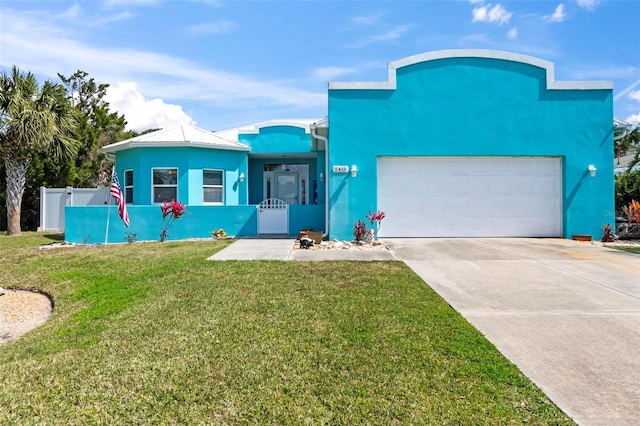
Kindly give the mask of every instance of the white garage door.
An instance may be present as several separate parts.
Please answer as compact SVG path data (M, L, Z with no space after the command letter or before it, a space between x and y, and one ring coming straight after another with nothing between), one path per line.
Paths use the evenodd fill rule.
M379 157L378 162L378 208L386 212L387 216L383 221L379 236L384 237L562 237L562 172L561 159L557 157Z

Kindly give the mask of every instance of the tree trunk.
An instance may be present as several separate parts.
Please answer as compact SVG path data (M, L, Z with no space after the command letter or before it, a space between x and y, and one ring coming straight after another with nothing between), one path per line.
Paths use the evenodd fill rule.
M21 205L26 181L26 177L29 164L29 158L18 159L10 158L5 155L5 166L7 190L6 206L7 208L7 235L19 235L21 232Z

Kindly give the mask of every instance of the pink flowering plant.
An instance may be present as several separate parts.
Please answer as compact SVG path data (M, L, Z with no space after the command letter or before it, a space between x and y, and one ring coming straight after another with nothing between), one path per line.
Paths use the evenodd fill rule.
M359 219L357 222L354 222L354 229L353 233L356 242L360 242L364 241L370 243L375 239L377 239L377 235L381 225L381 221L387 216L384 211L379 210L374 213L370 212L365 216L369 221L371 227L367 230L367 223Z
M184 204L174 200L169 203L165 202L160 206L162 213L162 224L160 238L160 242L165 241L169 236L167 232L169 228L175 220L179 219L182 215L186 214L185 206Z
M368 240L377 240L377 236L381 225L382 220L387 216L384 211L379 210L373 213L369 212L367 216L366 216L370 223L370 228Z

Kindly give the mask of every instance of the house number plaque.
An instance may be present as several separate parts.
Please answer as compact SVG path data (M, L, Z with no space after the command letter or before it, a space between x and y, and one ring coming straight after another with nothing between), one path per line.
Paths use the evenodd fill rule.
M346 173L349 171L349 167L344 165L335 165L337 166L333 166L332 171L335 173Z

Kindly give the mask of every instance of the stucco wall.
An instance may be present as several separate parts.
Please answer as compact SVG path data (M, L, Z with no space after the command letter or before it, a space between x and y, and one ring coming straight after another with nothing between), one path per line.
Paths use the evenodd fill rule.
M65 241L72 243L79 243L100 244L105 242L105 235L108 239L108 243L120 243L125 242L125 232L135 233L137 241L159 240L162 224L162 215L159 205L135 206L127 206L130 219L130 227L126 228L119 217L117 206L113 204L111 207L99 206L66 206L65 211ZM173 223L168 231L171 240L176 240L188 238L210 238L214 229L223 228L229 236L236 236L255 235L257 231L257 211L256 206L187 206L185 211L189 212Z
M238 141L251 147L251 152L264 154L277 153L284 153L288 154L299 153L309 153L311 150L311 138L309 132L302 127L276 125L274 126L262 127L258 129L258 133L238 133Z
M151 204L152 190L152 168L178 168L178 200L186 204L197 205L202 204L202 169L224 169L225 205L242 205L247 204L247 196L246 183L239 183L238 178L240 173L247 173L247 153L243 151L232 151L186 147L168 147L158 148L146 147L121 151L116 154L116 165L121 185L124 185L124 170L133 169L134 173L134 204L139 205Z
M127 206L130 219L130 227L126 228L119 217L116 204L109 206L66 206L65 211L65 241L72 243L103 244L106 236L109 243L122 243L126 241L126 233L135 233L137 241L159 240L162 224L162 217L160 207L156 205L150 206ZM173 223L168 231L171 240L178 240L188 238L210 238L212 230L223 228L229 236L245 236L257 234L258 219L257 206L253 205L239 206L193 206L189 205L185 207L188 213ZM289 234L295 235L304 228L311 228L315 230L324 230L324 206L316 205L290 205Z
M359 171L356 179L347 174L330 174L330 234L332 238L350 239L354 222L376 208L377 156L558 156L563 158L563 183L564 235L568 237L576 233L587 233L599 238L602 225L613 221L613 102L611 89L567 90L548 90L547 69L527 63L498 59L467 57L455 57L420 62L398 68L394 89L341 88L329 90L330 165L356 165ZM588 164L593 164L598 168L597 177L591 178L587 171Z

